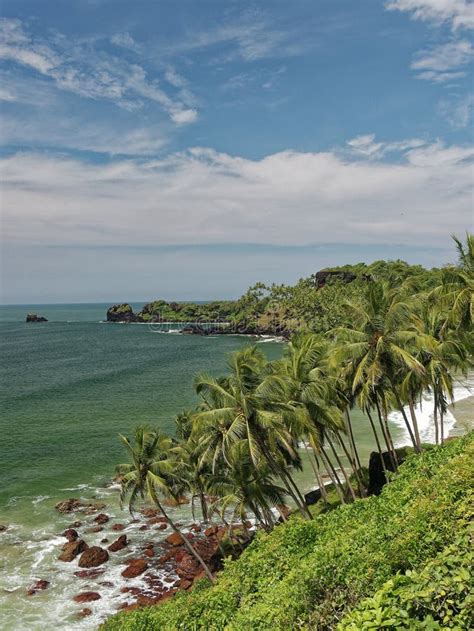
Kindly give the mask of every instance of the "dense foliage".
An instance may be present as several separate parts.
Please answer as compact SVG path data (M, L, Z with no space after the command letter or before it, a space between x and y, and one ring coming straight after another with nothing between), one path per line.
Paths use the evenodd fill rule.
M468 559L463 553L467 548L466 532L472 515L472 491L474 479L474 434L410 458L401 466L396 480L385 488L380 496L359 501L308 521L293 519L267 534L261 533L237 561L228 561L213 587L204 582L190 593L179 594L173 600L162 605L116 616L104 624L104 631L148 631L162 629L233 629L238 630L259 629L334 628L341 619L341 629L380 628L364 625L372 610L383 620L395 619L401 628L468 629L462 623L469 614L466 574ZM404 626L397 621L427 621L430 615L434 622L432 626ZM462 546L451 559L447 546L456 541L462 542ZM443 597L444 584L453 596L447 604Z

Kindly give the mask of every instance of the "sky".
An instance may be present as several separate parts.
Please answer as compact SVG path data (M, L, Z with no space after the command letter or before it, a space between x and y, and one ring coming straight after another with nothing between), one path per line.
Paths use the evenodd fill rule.
M389 258L436 267L456 259L451 237L473 229L473 57L474 3L470 0L281 0L247 2L243 0L2 0L0 24L1 303L90 302L235 298L256 281L291 283L326 266Z

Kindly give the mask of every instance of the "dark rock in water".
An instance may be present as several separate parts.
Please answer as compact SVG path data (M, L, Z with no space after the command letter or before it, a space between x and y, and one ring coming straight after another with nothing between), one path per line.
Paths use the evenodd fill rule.
M92 546L83 552L80 558L78 563L79 567L86 568L96 567L104 563L109 560L109 555L107 551L99 546Z
M107 523L110 519L110 518L107 514L103 513L101 513L95 517L94 520L97 524L103 524Z
M146 548L144 551L144 555L149 558L151 558L155 556L155 553L153 549L151 548Z
M81 618L86 617L93 614L92 610L88 608L84 608L80 610L77 615Z
M80 593L73 597L73 600L78 603L90 602L98 600L101 598L100 594L96 592L90 591L86 591L88 592L84 592Z
M381 459L379 452L371 452L369 460L369 482L367 491L368 495L379 495L381 492L383 487L387 482ZM386 470L393 472L395 469L392 463L389 452L383 452L382 455Z
M148 568L148 564L146 560L141 558L137 558L139 559L134 559L129 561L126 569L122 573L123 578L134 578L142 573Z
M304 494L305 503L308 507L309 506L316 504L321 498L321 492L319 488Z
M62 548L62 551L58 558L60 560L66 562L70 562L76 558L80 554L85 552L88 548L88 547L84 540L81 539L66 543Z
M79 537L78 533L75 529L71 528L69 528L63 532L63 536L68 539L69 542L73 542L77 540Z
M120 535L108 548L108 550L112 552L116 552L121 550L125 548L128 544L127 537L127 535Z
M71 498L58 502L54 507L61 513L66 513L78 511L84 511L88 514L101 510L107 506L101 502L83 502L76 498Z
M74 575L79 578L87 579L96 578L101 575L105 572L105 568L93 568L91 569L80 570L75 572L74 571Z
M120 523L112 525L112 530L115 531L121 531L125 529L125 525Z
M31 596L35 594L40 591L42 591L48 588L50 584L50 582L46 580L37 580L27 591L27 596Z
M27 314L26 318L26 322L46 322L48 321L45 317L41 316L39 316L36 314Z
M149 507L145 507L141 509L140 508L140 512L145 518L149 519L158 517L162 518L160 511L158 509Z
M184 542L183 537L178 533L174 532L168 536L165 540L165 542L174 547L182 545Z
M94 526L85 530L84 533L89 533L94 534L102 531L105 529L101 526Z
M8 526L4 524L0 524L0 532L3 532L7 530Z
M130 304L126 303L114 305L107 310L107 322L137 322L138 319L132 308Z

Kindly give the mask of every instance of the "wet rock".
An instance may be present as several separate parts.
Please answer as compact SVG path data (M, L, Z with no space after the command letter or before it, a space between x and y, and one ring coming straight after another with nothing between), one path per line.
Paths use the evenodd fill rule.
M101 526L96 526L89 528L84 531L85 533L94 534L102 531L105 529Z
M205 529L204 533L206 537L211 537L216 535L218 531L218 526L214 525L213 526L209 526L209 527Z
M3 532L7 530L8 526L4 524L0 524L0 532Z
M109 555L107 551L99 546L92 546L83 552L79 560L79 567L86 568L96 567L104 563L109 560Z
M168 524L166 523L160 523L157 527L157 529L163 531L161 530L166 530L168 528Z
M74 572L74 574L76 577L85 579L96 578L104 573L106 571L102 568L91 568L93 569L81 570Z
M99 586L100 585L103 587L109 588L114 587L114 583L110 581L101 581L103 582L99 582Z
M143 507L139 512L146 518L154 518L158 516L160 516L160 512L157 508Z
M149 530L150 526L145 524L145 525L140 526L139 529L141 531Z
M102 525L106 523L110 520L110 518L107 514L103 513L101 513L95 517L94 520L95 523Z
M73 529L78 528L82 526L82 522L80 521L76 521L74 522L68 526L68 529Z
M49 321L43 316L40 316L36 314L27 314L26 319L26 321L27 323L32 322L45 322Z
M181 581L179 587L181 588L179 589L187 590L191 587L193 583L191 580L185 579Z
M200 525L195 523L190 526L190 530L192 530L194 532L201 532L202 529Z
M77 613L78 617L82 618L85 617L92 615L92 610L88 608L83 608Z
M137 558L139 559L134 559L129 562L127 567L122 573L123 578L133 578L141 574L148 568L148 564L146 560L141 558Z
M172 546L179 546L183 544L184 543L184 539L183 538L179 533L174 532L167 537L166 536L165 542Z
M165 553L159 558L159 563L162 564L169 562L170 560L174 558L175 552L176 551L172 549L170 550L169 550Z
M35 594L40 591L42 591L48 588L50 584L50 582L46 580L41 579L36 581L33 585L28 588L27 593L28 596L31 596Z
M91 512L95 512L104 508L105 508L105 504L100 502L92 503L86 503L76 498L71 498L58 502L55 506L56 510L61 513L68 513L78 511L84 511L88 514Z
M121 550L125 548L128 544L127 537L127 535L120 535L109 547L108 545L108 550L112 552L116 552Z
M104 544L109 543L109 539L108 538L104 538L100 540L100 543Z
M78 539L78 540L66 543L62 548L62 551L58 558L61 561L70 562L74 559L80 554L85 552L89 548L83 539Z
M165 517L161 516L158 516L151 519L149 519L148 523L149 525L153 525L161 523L166 523L167 521Z
M121 531L125 529L125 525L120 523L112 525L112 530L115 531Z
M82 603L95 601L101 599L101 595L99 593L91 591L86 591L88 592L84 592L80 593L73 597L73 600L78 603Z
M67 528L63 533L63 535L69 542L73 542L76 541L79 537L78 533L75 529L71 528Z
M151 558L155 556L155 553L153 549L152 548L148 548L144 550L144 555L149 558Z

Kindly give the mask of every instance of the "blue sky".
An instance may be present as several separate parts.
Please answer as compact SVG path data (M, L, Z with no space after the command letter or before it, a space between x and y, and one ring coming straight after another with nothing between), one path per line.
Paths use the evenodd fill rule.
M271 2L71 0L3 0L0 30L0 73L2 192L2 302L23 302L224 298L236 296L255 280L291 282L324 266L387 257L435 265L454 259L449 234L472 229L473 86L472 71L474 14L472 2L461 0L334 0Z

